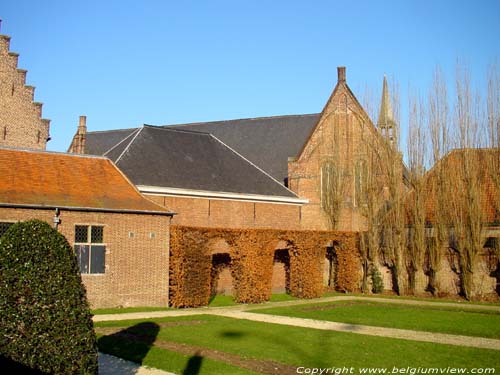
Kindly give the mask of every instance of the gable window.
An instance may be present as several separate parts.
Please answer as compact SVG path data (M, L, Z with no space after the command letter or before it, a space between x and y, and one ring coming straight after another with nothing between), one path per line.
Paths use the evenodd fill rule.
M0 237L2 237L5 233L14 223L10 222L0 222Z
M77 258L81 274L100 274L105 272L105 253L106 247L103 241L103 226L83 225L75 225L75 239L74 248Z

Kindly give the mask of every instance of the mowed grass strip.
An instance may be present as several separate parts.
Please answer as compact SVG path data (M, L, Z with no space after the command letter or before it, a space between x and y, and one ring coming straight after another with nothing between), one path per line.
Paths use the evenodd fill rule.
M331 321L353 324L386 327L472 336L500 339L500 312L496 311L467 309L467 306L455 308L440 306L420 306L391 303L382 303L366 300L364 301L341 301L295 306L270 308L251 310L252 312L293 317Z
M98 345L101 352L109 354L143 365L160 369L178 374L189 375L194 375L198 374L203 375L213 374L230 375L255 375L257 373L216 361L196 356L191 356L171 351L158 348L141 342L120 340L108 336L98 335Z
M339 332L325 331L264 323L206 315L199 315L195 317L180 317L149 320L161 327L156 334L157 339L199 346L237 355L246 358L274 361L293 366L320 367L383 367L387 368L420 367L440 367L495 368L500 372L500 351L394 339ZM128 327L136 325L139 321L97 322L96 327ZM153 354L147 353L144 363L154 367L176 372L169 364L150 359ZM108 353L123 357L120 349L107 347L105 341L100 340L99 349ZM197 319L197 325L183 324L163 324L167 322L185 322ZM202 369L199 374L221 373ZM158 353L154 346L152 352Z

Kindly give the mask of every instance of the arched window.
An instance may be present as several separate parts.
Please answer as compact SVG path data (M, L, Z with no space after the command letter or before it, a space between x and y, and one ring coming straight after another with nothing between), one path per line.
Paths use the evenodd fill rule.
M357 206L367 203L368 197L368 186L367 182L368 178L368 172L366 160L361 159L356 162L355 169L355 198Z

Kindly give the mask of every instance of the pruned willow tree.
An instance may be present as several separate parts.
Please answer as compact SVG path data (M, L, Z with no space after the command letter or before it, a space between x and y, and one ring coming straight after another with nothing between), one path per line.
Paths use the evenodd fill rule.
M480 95L472 90L469 75L465 69L458 66L455 83L453 105L449 104L447 87L440 69L436 70L426 109L419 98L410 100L408 152L409 172L412 190L405 199L407 207L408 237L405 260L408 274L408 292L415 292L415 273L422 263L428 277L427 289L436 295L440 293L439 275L443 265L443 254L449 254L448 266L457 273L460 279L461 294L468 300L480 294L479 285L475 285L475 274L479 273L478 266L484 260L479 257L484 251L490 227L498 225L500 181L500 172L498 132L499 126L499 83L497 69L490 69L488 84L488 96L486 110ZM453 259L458 256L458 267L454 267ZM454 108L451 116L449 108ZM431 170L426 172L431 165Z
M381 122L383 103L377 126L386 143L367 142L370 170L367 180L368 197L364 212L367 219L367 231L361 235L362 255L366 271L369 264L376 264L377 258L392 271L394 292L414 294L426 290L438 295L443 291L439 281L450 276L448 272L441 274L443 267L448 267L456 273L460 281L460 293L469 300L480 293L480 285L475 285L479 272L478 265L482 264L485 245L492 246L496 252L496 269L499 274L499 239L492 240L491 227L500 227L500 82L497 67L490 68L488 79L488 93L486 106L478 93L472 89L469 75L465 69L458 67L452 97L450 95L441 69L436 68L427 100L423 100L418 94L410 95L408 117L407 168L403 163L395 137L387 136L387 130ZM398 109L397 94L393 100L393 108ZM399 122L395 120L393 125L396 136ZM381 194L379 186L384 186L385 191ZM367 281L365 277L363 285L365 290Z

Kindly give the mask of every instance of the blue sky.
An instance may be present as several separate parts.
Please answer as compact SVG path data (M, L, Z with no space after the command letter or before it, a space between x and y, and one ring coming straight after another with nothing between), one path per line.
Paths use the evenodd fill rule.
M336 66L347 66L347 83L361 101L366 92L370 93L374 107L378 107L383 74L399 81L404 128L408 89L426 92L436 65L440 65L452 85L457 59L467 64L475 83L479 86L483 83L488 65L499 59L500 51L500 1L280 1L127 1L50 1L4 0L0 5L1 33L12 36L11 51L20 53L19 67L28 70L28 84L36 86L35 99L44 103L43 116L51 119L51 139L48 150L65 151L77 127L79 115L86 115L89 131L140 126L144 123L163 124L320 112L337 81Z

